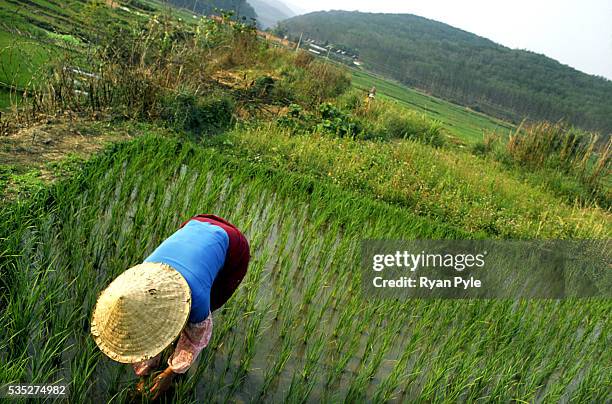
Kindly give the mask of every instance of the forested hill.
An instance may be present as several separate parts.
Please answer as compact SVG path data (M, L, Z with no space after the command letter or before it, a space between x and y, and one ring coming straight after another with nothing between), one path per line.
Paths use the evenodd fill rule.
M309 13L283 21L279 28L295 38L303 32L305 37L351 48L357 53L368 69L396 79L408 85L426 90L434 94L492 115L517 121L524 117L555 121L564 118L577 126L612 134L612 81L580 72L545 56L527 51L510 49L478 36L436 21L408 14L379 14L339 11Z
M243 17L248 20L255 19L257 16L255 11L251 5L245 0L169 0L170 3L176 6L191 10L196 13L204 15L211 15L216 13L216 10L233 11L236 17Z

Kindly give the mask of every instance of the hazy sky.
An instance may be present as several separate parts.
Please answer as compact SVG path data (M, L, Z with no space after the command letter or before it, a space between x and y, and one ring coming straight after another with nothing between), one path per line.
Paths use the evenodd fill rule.
M410 13L440 21L490 39L508 47L526 49L546 55L586 73L600 75L612 80L612 0L417 0L404 0L400 1L384 0L310 0L306 2L287 0L287 2L307 12L319 10L341 9L373 12Z

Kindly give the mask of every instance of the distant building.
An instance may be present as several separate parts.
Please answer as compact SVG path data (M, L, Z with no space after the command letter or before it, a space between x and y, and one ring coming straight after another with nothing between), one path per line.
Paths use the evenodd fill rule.
M312 43L310 43L309 46L314 49L320 52L325 52L328 50L325 48Z

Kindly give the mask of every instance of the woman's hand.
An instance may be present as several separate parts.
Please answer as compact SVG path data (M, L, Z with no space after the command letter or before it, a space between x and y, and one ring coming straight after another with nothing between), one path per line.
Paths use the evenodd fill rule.
M154 384L149 393L153 395L152 400L157 400L161 395L163 393L168 390L175 376L175 374L169 366L166 370L165 370L154 379Z
M145 393L145 379L143 378L141 378L137 384L136 387L136 392L142 395L143 394Z

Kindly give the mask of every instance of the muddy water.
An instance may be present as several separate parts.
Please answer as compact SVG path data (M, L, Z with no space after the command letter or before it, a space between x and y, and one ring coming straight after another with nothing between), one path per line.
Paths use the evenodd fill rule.
M354 378L359 366L360 350L364 349L369 335L365 333L359 337L356 350L352 356L332 391L324 388L326 373L334 366L333 359L322 354L331 346L330 337L336 325L338 313L321 307L334 287L334 279L319 274L350 260L357 247L354 243L348 248L338 249L343 234L311 229L312 211L308 205L282 199L268 188L234 183L231 177L188 170L184 165L174 173L173 180L161 189L147 186L144 181L136 180L126 183L122 174L111 193L112 197L102 210L102 219L92 227L91 239L96 256L103 255L105 260L116 259L123 251L116 247L111 256L102 252L103 240L111 235L120 245L131 239L145 236L137 244L145 247L145 251L131 251L143 256L174 229L177 224L192 214L210 212L221 215L239 226L251 242L253 260L243 286L229 304L254 307L254 311L239 314L235 327L220 340L213 340L208 358L203 355L197 370L192 369L197 400L255 401L260 397L280 402L298 390L290 391L290 386L301 383L299 376L306 364L305 356L312 352L321 351L307 382L311 384L310 399L316 401L336 395L340 396L348 387L346 381ZM134 380L129 371L120 371L103 358L98 379L100 385L108 386L119 382L118 388ZM278 350L285 337L295 340L288 359L273 378L269 374L280 356ZM245 357L246 336L255 324L256 315L260 317L254 349ZM149 225L135 226L136 215L159 224L148 237L141 232ZM310 316L316 316L314 328L304 342L304 324ZM226 315L227 310L215 313L215 331L223 327ZM241 365L245 360L249 361L248 372L239 374ZM312 294L308 303L303 302L307 290ZM265 394L261 394L264 381L270 386ZM256 276L259 284L251 285L251 275ZM293 307L285 311L282 306L288 301ZM384 374L389 372L388 362L384 362Z

